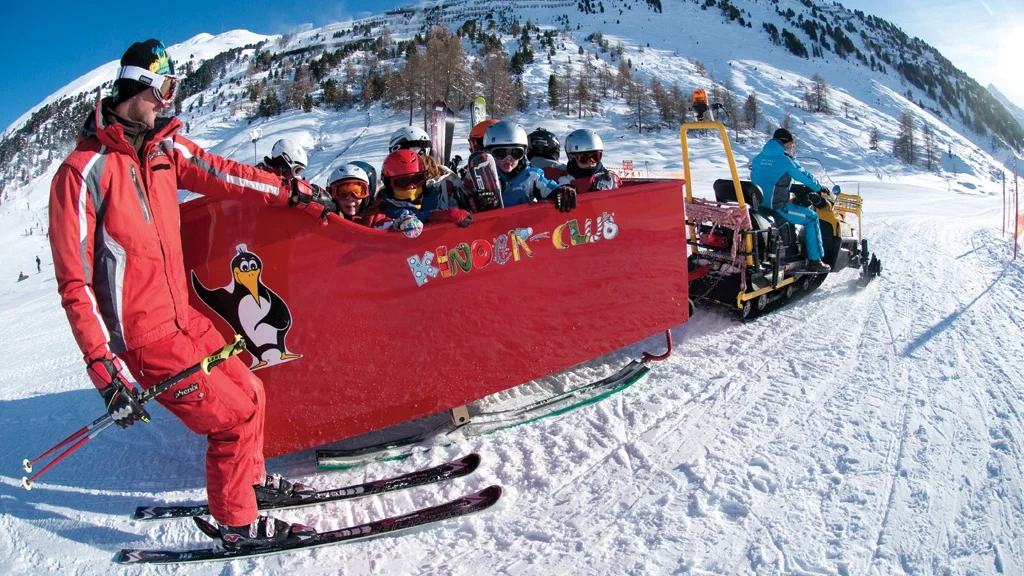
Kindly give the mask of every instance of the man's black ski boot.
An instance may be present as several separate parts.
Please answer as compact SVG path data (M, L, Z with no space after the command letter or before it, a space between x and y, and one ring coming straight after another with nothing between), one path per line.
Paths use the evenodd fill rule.
M812 260L808 262L806 269L809 272L817 274L825 274L831 272L831 267L820 260Z
M219 525L220 538L225 549L234 550L269 547L291 540L301 540L309 538L315 535L315 530L300 524L293 524L267 516L260 516L252 524L241 526L235 526Z
M315 490L308 487L303 484L290 482L279 475L268 475L262 485L254 485L254 489L258 505L263 506L271 505L297 497L307 496L315 494Z

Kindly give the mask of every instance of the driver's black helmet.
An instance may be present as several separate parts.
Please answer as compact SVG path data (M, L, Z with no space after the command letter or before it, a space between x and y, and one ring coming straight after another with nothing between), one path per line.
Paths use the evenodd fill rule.
M528 135L528 143L527 158L532 159L539 156L555 161L560 160L561 146L559 140L552 132L542 128L538 128L533 132Z

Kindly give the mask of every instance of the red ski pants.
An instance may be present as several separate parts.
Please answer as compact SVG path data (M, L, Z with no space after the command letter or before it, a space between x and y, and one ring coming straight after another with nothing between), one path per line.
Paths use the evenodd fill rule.
M263 454L263 436L265 397L262 383L236 355L216 367L209 376L199 372L158 396L156 400L176 416L193 432L207 436L206 475L208 498L212 516L220 523L235 526L250 524L258 515L253 485L261 482L265 474ZM193 309L188 327L150 345L123 353L120 357L140 384L147 389L197 363L204 357L221 349L227 343L207 318Z

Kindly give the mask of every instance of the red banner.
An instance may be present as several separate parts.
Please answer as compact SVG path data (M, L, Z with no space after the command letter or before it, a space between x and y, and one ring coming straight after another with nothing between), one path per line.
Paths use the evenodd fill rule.
M629 171L633 170L633 162L630 160L623 160L622 163L622 169L625 171Z

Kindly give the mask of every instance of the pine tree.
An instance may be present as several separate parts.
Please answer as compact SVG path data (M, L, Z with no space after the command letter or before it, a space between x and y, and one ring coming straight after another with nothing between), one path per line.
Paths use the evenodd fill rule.
M914 116L909 112L904 111L901 117L899 133L893 143L893 155L898 159L906 164L914 164L917 158L917 151L914 130Z
M758 100L755 93L751 93L747 98L744 104L744 118L748 127L751 129L756 129L760 116L760 109Z
M560 103L559 98L559 83L555 74L550 74L548 82L548 96L550 108L557 109Z
M630 81L626 89L627 93L627 102L631 107L631 114L638 129L638 132L642 134L645 123L649 124L647 118L651 111L651 100L650 95L646 87L642 82L636 81Z
M926 168L930 171L935 170L938 165L938 159L939 155L938 148L934 131L928 122L924 122L922 128L923 152L923 161Z
M632 82L632 77L630 68L626 60L620 60L618 68L618 73L616 81L620 96L625 95Z

